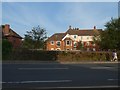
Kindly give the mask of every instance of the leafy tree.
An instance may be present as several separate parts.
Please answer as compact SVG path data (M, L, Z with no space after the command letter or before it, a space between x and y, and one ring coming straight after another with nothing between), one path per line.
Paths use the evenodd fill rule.
M2 57L3 59L7 59L10 53L11 51L12 53L12 48L13 48L11 43L6 39L2 39Z
M36 26L38 27L33 27L31 31L27 31L27 35L26 33L25 36L23 43L23 47L31 49L43 49L44 47L44 43L46 38L47 38L46 34L46 30L45 29L40 27L41 26Z
M119 49L120 51L120 17L117 19L113 19L113 18L108 22L105 24L105 28L106 27L104 31L101 35L101 38L100 45L102 49Z
M81 41L79 43L78 41L77 49L80 50L84 50L84 46Z

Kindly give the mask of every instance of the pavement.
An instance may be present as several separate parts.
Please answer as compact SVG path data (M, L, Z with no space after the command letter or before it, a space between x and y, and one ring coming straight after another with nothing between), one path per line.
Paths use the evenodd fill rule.
M82 88L86 89L93 88L114 88L114 89L119 87L118 83L119 81L118 72L119 74L119 62L48 62L35 62L31 61L27 62L24 61L8 62L7 61L2 63L2 83L1 81L3 89L1 90L30 90L49 89L57 89L78 89Z
M68 64L82 64L80 63L84 64L88 64L87 63L89 64L98 63L120 63L120 61L59 61L61 60L53 61L45 61L47 60L39 61L33 60L29 61L31 60L27 61L22 60L21 62L21 60L13 61L8 60L0 62L4 64L7 63L15 63L24 64L28 63L26 64L30 63L28 64L32 63L30 64L37 63L55 63Z

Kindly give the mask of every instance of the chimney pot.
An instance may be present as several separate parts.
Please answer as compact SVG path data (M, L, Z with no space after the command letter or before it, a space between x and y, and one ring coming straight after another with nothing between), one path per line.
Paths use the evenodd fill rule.
M94 29L96 29L96 26L94 26Z
M71 29L71 25L70 24L69 29Z

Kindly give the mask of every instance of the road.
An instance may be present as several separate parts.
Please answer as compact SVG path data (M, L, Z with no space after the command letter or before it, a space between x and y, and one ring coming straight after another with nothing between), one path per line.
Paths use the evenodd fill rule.
M91 88L114 87L118 87L118 64L116 63L91 63L67 64L62 64L55 62L46 62L48 63L43 62L41 63L6 63L2 64L2 84L3 90L5 90L5 88L21 88L33 89L33 90L42 88ZM12 90L14 89L10 89ZM22 90L24 89L20 89Z

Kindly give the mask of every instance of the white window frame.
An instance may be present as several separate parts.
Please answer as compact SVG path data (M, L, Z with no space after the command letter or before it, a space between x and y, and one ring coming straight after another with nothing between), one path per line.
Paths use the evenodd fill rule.
M77 42L74 42L74 47L77 47ZM75 46L75 44L76 44L76 45Z
M54 50L54 48L51 48L51 50Z
M72 43L71 40L66 40L66 46L71 46L72 44ZM67 41L71 42L70 44L67 44Z
M93 45L94 46L96 46L95 42Z
M50 41L51 45L54 45L54 41ZM52 44L52 42L53 42L53 43Z
M83 36L81 36L81 40L83 40Z
M59 47L61 46L61 41L56 41L56 46ZM58 42L60 42L60 46L57 45Z
M89 37L89 35L87 38L88 41Z
M74 35L74 39L78 38L77 37L77 35Z
M90 42L87 42L87 46L91 45L90 44Z

